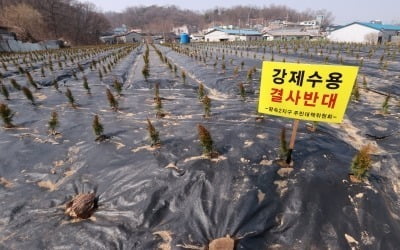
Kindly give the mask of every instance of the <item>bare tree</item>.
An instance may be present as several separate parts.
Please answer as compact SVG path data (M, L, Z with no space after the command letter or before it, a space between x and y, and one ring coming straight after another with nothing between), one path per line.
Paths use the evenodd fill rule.
M40 28L43 27L43 19L41 14L35 9L29 5L22 3L23 4L12 5L5 7L0 17L0 22L14 29L20 39L26 41L32 41L34 42L40 40L44 37L44 30Z

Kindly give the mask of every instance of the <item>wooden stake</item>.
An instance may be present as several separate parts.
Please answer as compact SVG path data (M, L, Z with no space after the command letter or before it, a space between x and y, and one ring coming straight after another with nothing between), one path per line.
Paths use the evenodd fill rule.
M297 120L294 120L293 125L291 137L289 145L289 149L287 155L286 163L289 164L291 163L292 154L294 147L296 137L297 133L298 126L299 124L299 120L295 119Z

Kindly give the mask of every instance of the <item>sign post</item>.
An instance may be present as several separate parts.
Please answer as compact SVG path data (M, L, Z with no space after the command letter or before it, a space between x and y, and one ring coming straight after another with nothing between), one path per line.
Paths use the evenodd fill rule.
M289 143L289 147L287 155L286 163L289 164L291 163L291 156L294 148L295 138L296 140L297 131L299 123L299 120L297 119L295 119L293 123L292 133L291 134L291 138Z
M299 120L316 121L322 122L341 123L348 104L357 75L359 67L350 66L289 63L264 61L262 68L259 103L258 112L267 114L295 119L286 161L289 165L291 161L291 156L294 146Z

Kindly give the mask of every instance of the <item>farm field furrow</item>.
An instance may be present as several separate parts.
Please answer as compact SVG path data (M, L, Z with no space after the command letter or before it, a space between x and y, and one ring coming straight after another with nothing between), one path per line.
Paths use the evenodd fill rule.
M302 42L239 42L234 43L202 43L186 45L156 44L117 45L14 54L0 54L0 87L7 90L8 98L3 89L0 101L12 111L12 126L0 127L0 248L11 249L159 249L204 249L212 240L229 235L235 242L236 249L396 249L400 242L400 197L399 168L400 114L400 48L395 46L359 46L348 44ZM301 121L293 155L293 168L282 168L280 162L282 155L282 130L289 139L293 120L259 114L257 109L262 59L276 61L354 65L360 65L357 87L349 104L344 121L340 124L313 123ZM72 219L64 213L66 205L77 193L96 193L96 210L88 220ZM372 166L369 177L362 183L351 183L349 176L352 159L360 149L369 144L371 148ZM208 131L213 141L210 151L203 140L205 132L202 127ZM58 123L54 130L49 128L52 111L57 113ZM93 129L96 117L105 131ZM150 123L160 138L151 133ZM33 97L29 98L25 89L29 90Z

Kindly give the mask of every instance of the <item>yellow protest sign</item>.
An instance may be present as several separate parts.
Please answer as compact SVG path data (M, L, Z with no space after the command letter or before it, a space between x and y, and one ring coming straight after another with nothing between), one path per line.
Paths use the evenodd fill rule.
M358 67L350 66L329 65L307 64L275 62L264 61L262 68L260 92L258 111L262 113L296 119L337 123L342 121L358 72Z

